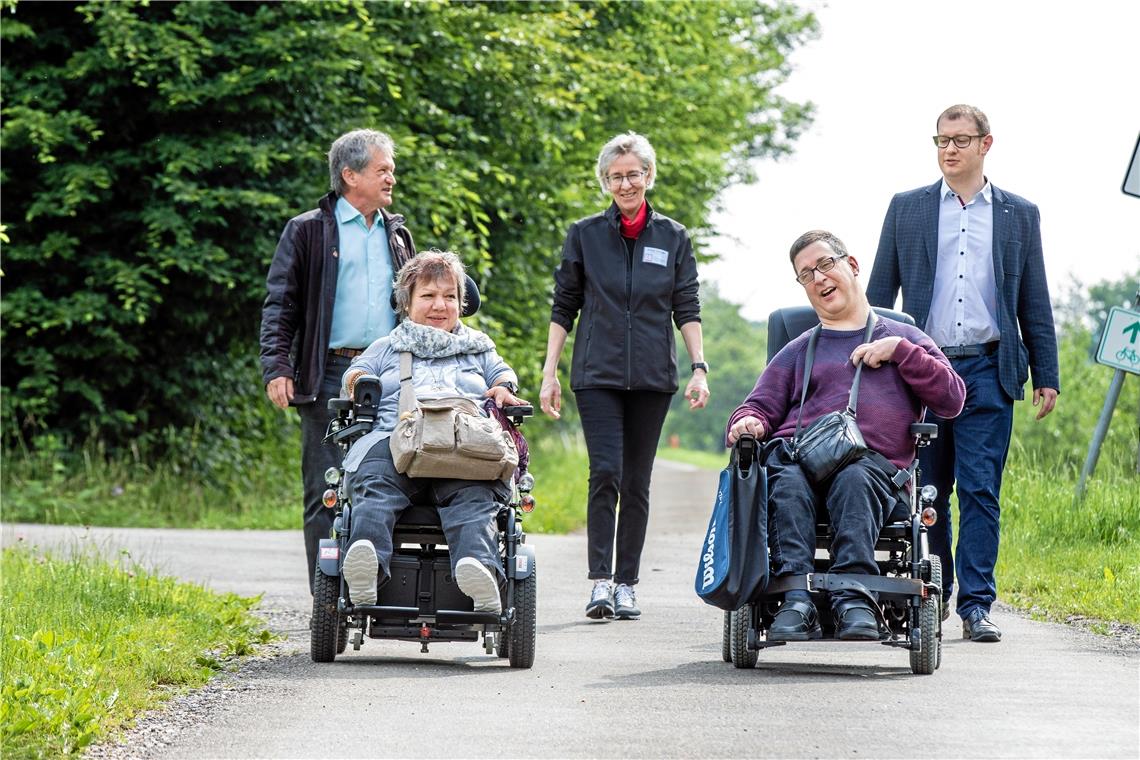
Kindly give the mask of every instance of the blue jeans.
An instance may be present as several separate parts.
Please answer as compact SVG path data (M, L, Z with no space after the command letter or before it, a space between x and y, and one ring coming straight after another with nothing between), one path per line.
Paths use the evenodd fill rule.
M328 468L340 466L343 456L339 447L331 441L324 441L330 421L334 416L327 408L328 401L339 396L342 376L351 363L352 359L329 354L326 359L326 368L316 401L296 406L301 422L301 464L303 488L303 528L310 586L312 590L320 539L330 537L335 511L324 507L320 497L328 487L323 474Z
M412 504L432 504L437 506L441 524L448 547L453 571L458 560L464 557L475 558L505 581L498 545L498 528L495 519L501 505L510 497L510 487L502 481L480 481L440 478L410 478L395 470L388 438L377 441L363 458L357 470L348 476L352 495L350 545L357 540L369 540L374 544L380 567L381 585L390 577L390 562L393 551L393 529L401 513Z
M928 412L926 421L940 424L939 434L930 447L919 450L923 483L936 485L939 494L935 504L939 519L929 532L930 551L942 559L945 599L949 599L956 576L958 585L957 612L963 619L978 607L988 612L996 597L995 567L999 548L1000 516L1000 488L1012 430L1013 402L1000 387L997 358L996 354L951 360L952 366L966 384L966 400L962 413L955 419L945 420ZM949 499L955 484L958 492L959 534L955 553Z

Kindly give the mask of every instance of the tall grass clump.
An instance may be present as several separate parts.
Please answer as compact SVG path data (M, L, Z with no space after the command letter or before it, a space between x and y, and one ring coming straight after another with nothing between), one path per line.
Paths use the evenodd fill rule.
M524 524L529 532L554 533L565 533L576 529L585 524L588 487L588 458L582 436L554 430L552 426L543 426L535 435L527 437L530 450L530 471L535 479L534 497L537 505L535 511L524 518Z
M247 653L271 636L249 612L258 599L211 593L205 588L154 575L130 563L128 554L111 563L89 552L59 558L19 546L4 550L0 558L3 603L0 607L0 665L4 674L0 691L0 755L7 757L52 757L76 754L86 746L131 721L141 711L154 706L179 688L201 685L224 666L225 659Z

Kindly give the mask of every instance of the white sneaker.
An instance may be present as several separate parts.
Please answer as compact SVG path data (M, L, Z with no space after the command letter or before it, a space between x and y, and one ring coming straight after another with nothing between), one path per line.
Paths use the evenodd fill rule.
M355 605L375 605L377 600L378 560L374 546L370 540L363 540L354 541L345 554L342 566L342 574L348 586L351 600Z
M456 582L460 590L474 600L474 612L489 612L497 615L501 613L501 601L498 583L493 573L480 561L471 557L463 557L457 561L455 571Z
M615 616L618 619L636 619L640 617L641 612L637 604L636 595L633 587L626 584L618 584L614 590Z
M595 581L590 600L587 605L586 610L587 617L594 619L610 618L614 617L613 586L609 580L601 579Z

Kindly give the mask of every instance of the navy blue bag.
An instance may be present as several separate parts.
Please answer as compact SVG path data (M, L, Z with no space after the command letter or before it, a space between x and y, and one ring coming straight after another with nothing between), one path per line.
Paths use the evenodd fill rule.
M695 591L704 602L724 610L735 610L755 600L766 586L769 566L767 532L767 488L766 469L759 463L761 450L754 436L744 435L733 445L728 466L721 472L715 503L703 544L695 581Z

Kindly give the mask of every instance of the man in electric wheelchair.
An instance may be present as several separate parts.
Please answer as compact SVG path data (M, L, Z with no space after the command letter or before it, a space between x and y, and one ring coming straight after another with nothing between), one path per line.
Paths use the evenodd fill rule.
M393 296L401 322L354 360L342 379L342 398L329 403L340 412L332 436L343 446L352 445L344 459L341 498L329 497L341 511L334 525L335 538L322 540L314 605L313 660L328 661L345 648L346 626L360 628L353 645L358 649L363 636L419 640L425 652L430 640L475 640L482 631L489 652L499 632L498 653L517 667L531 667L534 647L534 562L513 508L521 487L528 491L532 481L515 467L526 464L525 441L512 430L531 409L517 395L517 376L499 355L490 337L459 322L467 282L462 264L453 252L420 252L398 272ZM457 455L435 465L434 476L423 476L401 456L415 456L432 433L423 421L435 403L449 423L458 418L451 407L460 408L491 445L491 456L470 464ZM510 595L505 615L502 597L504 589ZM401 543L414 544L416 549L400 551Z
M773 618L739 621L743 630L767 627L767 643L820 639L824 633L812 594L823 600L830 591L831 617L836 638L846 640L880 640L887 629L872 577L881 574L875 553L884 523L910 518L915 511L914 476L915 434L928 438L937 431L912 425L922 419L926 406L945 419L960 413L965 395L964 384L932 341L915 326L875 314L858 284L859 264L835 235L819 230L803 234L789 250L797 281L805 288L815 316L803 327L821 323L790 341L772 358L750 394L729 418L726 439L731 446L745 433L761 440L768 485L768 521L771 573L767 588L768 599L784 597ZM868 451L823 479L808 466L800 445L816 420L845 408L854 413L856 401L858 426ZM905 538L916 545L907 566L917 574L919 562L937 563L925 555L925 536L915 514L914 534ZM830 550L826 589L812 584L817 540ZM830 518L830 532L817 538L817 524ZM753 633L750 650L759 648Z

